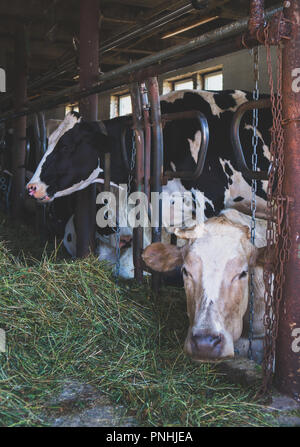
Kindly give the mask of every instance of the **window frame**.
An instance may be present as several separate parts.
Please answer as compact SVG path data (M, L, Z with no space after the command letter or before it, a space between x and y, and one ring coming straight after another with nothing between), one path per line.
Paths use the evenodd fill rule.
M122 97L126 97L129 96L130 98L130 92L128 91L123 91L125 92L115 93L110 96L110 118L113 118L122 116L126 116L128 114L122 115L120 113L120 100ZM131 113L133 112L129 112L127 113Z
M193 89L197 90L198 89L205 90L205 78L212 75L220 73L222 76L222 82L224 79L223 66L217 66L187 74L181 76L173 77L169 79L163 79L163 94L166 94L172 91L181 91L179 90L175 90L175 84L191 80L193 81Z
M223 87L223 80L224 78L223 73L223 69L221 68L217 69L214 69L214 70L201 73L200 72L202 88L204 90L210 91L205 88L205 81L206 77L209 77L220 73L222 76L222 89Z
M197 77L197 73L194 74L190 76L187 76L183 78L177 79L173 79L175 80L170 81L171 85L171 90L174 91L181 91L179 90L175 90L175 85L178 84L189 81L192 81L193 85L193 89L197 89L198 82Z
M79 113L79 103L73 103L65 105L65 114L66 116L68 112L69 113L75 110L75 112Z

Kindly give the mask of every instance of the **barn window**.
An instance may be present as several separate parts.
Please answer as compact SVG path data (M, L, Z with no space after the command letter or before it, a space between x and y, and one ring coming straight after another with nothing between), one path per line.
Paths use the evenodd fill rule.
M110 117L112 118L125 115L132 113L131 97L129 93L125 93L123 94L115 95L111 96L111 98Z
M191 78L188 78L180 80L176 81L173 81L173 86L172 90L177 91L177 90L192 89L194 88L194 80Z
M179 76L165 80L163 82L163 94L170 93L168 92L189 89L216 90L223 90L223 77L222 66L217 67L211 67L211 68L196 72L187 74L184 76Z
M202 75L203 83L203 89L206 90L222 90L223 88L223 74L221 70L217 71L206 73Z
M79 114L79 108L78 104L70 104L65 106L65 116L68 113L72 111L78 112Z

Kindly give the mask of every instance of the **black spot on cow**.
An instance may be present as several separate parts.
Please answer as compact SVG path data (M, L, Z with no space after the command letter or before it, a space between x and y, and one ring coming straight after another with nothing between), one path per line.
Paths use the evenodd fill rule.
M78 119L80 118L80 113L77 112L73 110L72 109L71 114Z
M228 163L226 161L225 166L225 172L228 176L232 176L233 174L233 172Z
M267 200L267 194L263 188L263 182L261 181L257 181L257 195L265 200Z
M236 105L236 100L233 98L232 93L233 95L234 91L226 91L226 95L215 94L214 97L215 102L218 107L223 110L229 109L230 108L234 108Z
M205 209L204 213L206 218L209 218L215 216L216 214L212 206L207 202L205 202Z
M239 196L235 198L232 200L235 202L240 202L244 200L245 199L241 196Z

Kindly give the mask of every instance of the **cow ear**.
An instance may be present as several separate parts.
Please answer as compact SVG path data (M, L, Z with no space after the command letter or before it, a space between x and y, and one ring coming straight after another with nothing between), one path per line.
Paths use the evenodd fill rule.
M109 152L111 152L112 144L113 146L113 138L107 135L107 131L105 126L104 123L100 122L91 122L89 124L90 136L89 141L96 150L101 154Z
M198 224L193 227L185 229L181 229L177 228L174 230L175 235L180 238L183 239L187 240L196 239L202 237L202 236L204 232L204 223L200 224Z
M92 143L93 145L100 154L106 153L111 151L113 145L113 141L111 137L104 134L100 131L99 131L93 135L92 139Z
M253 262L254 265L263 267L267 265L268 264L269 265L271 269L273 269L275 261L275 255L276 255L275 251L275 247L273 244L268 251L268 246L261 247L256 249L255 252Z
M177 267L181 267L183 263L183 259L182 252L181 248L174 245L157 242L150 245L143 251L142 256L145 263L151 270L159 272L168 272L173 270Z

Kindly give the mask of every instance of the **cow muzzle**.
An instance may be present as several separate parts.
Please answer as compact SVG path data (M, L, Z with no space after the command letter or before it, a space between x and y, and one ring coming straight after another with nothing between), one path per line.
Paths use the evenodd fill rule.
M122 235L121 237L120 235L120 240L119 245L120 249L123 249L130 248L132 244L132 236L128 235Z
M192 333L190 337L189 343L190 349L188 350L194 360L211 361L217 360L221 358L224 345L224 337L221 333L217 334L213 334L205 333L197 332L199 333Z
M51 199L47 194L45 185L41 183L28 183L26 187L29 195L40 201L45 202L47 202L51 200Z

